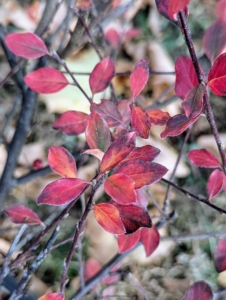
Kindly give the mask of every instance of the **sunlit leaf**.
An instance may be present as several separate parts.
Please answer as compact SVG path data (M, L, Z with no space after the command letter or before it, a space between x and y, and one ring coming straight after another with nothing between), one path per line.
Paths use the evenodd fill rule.
M226 53L223 53L215 60L213 65L210 70L208 77L208 85L210 89L215 95L220 96L226 96Z
M123 253L135 247L138 242L140 238L140 230L138 230L131 234L127 234L119 235L117 239L118 243L118 251L119 253Z
M215 155L210 152L209 150L205 149L196 149L194 150L190 150L188 154L188 157L191 162L195 165L199 167L208 168L216 168L221 167L221 166L218 160L215 156Z
M143 228L141 229L140 238L141 243L143 244L145 249L146 255L147 257L151 255L157 248L159 244L160 240L160 236L158 231L154 225L153 224L151 228Z

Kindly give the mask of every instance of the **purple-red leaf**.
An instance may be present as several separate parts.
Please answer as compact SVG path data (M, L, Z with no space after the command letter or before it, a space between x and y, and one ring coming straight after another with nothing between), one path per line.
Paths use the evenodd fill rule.
M76 178L77 176L77 171L75 159L69 151L63 147L57 146L52 146L49 148L48 157L48 163L52 170L64 177L72 178Z
M215 60L213 65L210 70L208 77L208 85L213 93L218 96L226 96L226 53L223 53Z
M154 225L150 228L143 228L141 229L140 240L141 242L144 246L146 254L147 257L151 255L157 248L159 244L160 240L160 236L158 231Z
M121 115L123 123L127 125L131 124L130 123L131 111L130 104L132 103L132 99L128 99L130 100L123 100L119 102L117 106L118 106L118 109Z
M64 133L69 136L78 135L84 132L87 124L88 115L82 112L76 111L68 111L64 113L54 122L53 127L54 129L62 131Z
M64 300L65 296L64 298L64 294L60 293L49 293L47 294L46 294L39 298L38 300Z
M226 270L226 239L223 239L218 242L217 247L214 253L214 264L215 268L218 273L222 272Z
M111 204L107 203L99 203L101 204L94 205L94 210L95 218L102 228L108 232L115 234L122 234L126 232L125 228L122 221L120 217L119 211L116 207Z
M147 113L150 119L151 123L156 124L154 125L162 126L166 125L167 122L170 118L170 116L168 112L164 112L158 109L150 109L152 110L148 110Z
M127 234L119 235L117 240L118 242L118 246L119 250L118 251L119 253L123 253L135 247L138 242L140 238L140 230L138 230L131 234Z
M190 286L185 295L185 296L184 300L213 300L213 294L211 289L209 285L204 281L199 281Z
M187 10L187 5L189 4L190 0L156 0L156 5L159 12L161 14L166 18L169 19L174 22L177 20L177 14L182 10L188 11Z
M149 76L149 68L146 60L141 60L136 64L135 68L131 74L130 77L130 87L134 98L136 97L141 93L145 86L148 80Z
M216 8L215 13L217 17L217 19L226 19L226 2L225 0L221 0L216 4Z
M112 197L112 199L116 201L118 203L124 205L137 202L136 201L136 196L134 188L135 184L134 182L128 175L119 173L120 174L114 174L107 178L104 183L104 187L107 194Z
M110 57L106 57L106 58L100 61L95 67L91 73L89 78L89 82L90 88L93 94L95 94L104 91L109 85L111 81L115 75L115 65L113 61Z
M197 120L199 116L197 116L193 118L187 118L185 114L179 114L170 118L167 123L166 126L165 130L160 134L161 138L163 138L167 136L177 136L181 134L183 132L192 124Z
M32 33L12 33L8 35L7 34L5 41L8 48L16 55L25 58L29 59L33 59L41 57L45 55L49 55L48 48L47 50L46 46L43 41L40 37Z
M88 144L91 149L99 149L104 152L107 150L110 145L111 141L111 137L110 130L109 130L107 122L100 116L98 112L94 111L90 114L90 115L88 119L87 126L85 131L86 139Z
M214 154L213 154L209 151L205 149L198 149L196 150L190 150L188 154L188 157L191 162L195 165L199 167L208 168L217 168L221 167L221 166L218 160L215 156Z
M16 204L12 205L5 207L3 211L4 211L12 222L18 224L24 224L33 225L40 224L43 226L45 226L40 219L37 214L30 209L20 204Z
M219 194L222 188L224 179L224 175L222 171L217 169L212 172L208 180L207 185L207 190L209 198L210 199L214 197Z
M131 152L135 147L135 138L136 136L134 132L130 132L130 133L124 135L120 137L111 144L104 156L101 163L100 168L100 172L103 173L112 169Z
M41 93L46 94L55 93L61 90L66 87L69 83L67 79L64 75L64 74L57 70L53 68L45 67L46 68L41 68L26 75L24 79L25 82L29 88L37 93Z
M74 178L62 178L51 183L46 186L39 196L37 200L38 205L42 204L46 204L55 206L59 206L70 203L81 195L90 183L80 179Z
M154 183L158 181L165 175L168 170L163 166L159 164L147 161L144 161L139 159L135 159L127 162L121 165L116 169L114 173L122 173L126 174L132 178L134 180L135 184L135 189L138 189L146 185L149 185Z
M151 126L151 123L148 115L142 108L135 106L133 106L131 112L131 124L133 128L137 134L138 135L143 138L146 139L148 138Z
M183 108L188 119L189 118L193 118L198 116L201 114L203 107L203 97L205 93L206 88L205 87L203 84L200 84L196 87L195 87L188 91L184 100L181 105Z

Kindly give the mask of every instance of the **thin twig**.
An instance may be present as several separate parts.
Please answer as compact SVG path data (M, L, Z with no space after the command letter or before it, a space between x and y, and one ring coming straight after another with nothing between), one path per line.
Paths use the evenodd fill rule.
M203 240L211 238L221 238L226 237L226 232L211 232L209 233L190 234L184 235L169 236L161 237L161 241L172 241L172 240L178 243L185 242L187 242L197 240Z

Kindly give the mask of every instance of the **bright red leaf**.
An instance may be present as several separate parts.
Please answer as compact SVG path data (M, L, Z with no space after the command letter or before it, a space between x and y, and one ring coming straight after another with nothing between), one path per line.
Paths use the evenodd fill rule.
M163 166L159 164L147 161L144 161L139 159L135 159L127 162L121 165L116 169L114 173L122 173L126 174L132 178L134 180L135 184L135 189L137 189L143 187L143 186L152 184L158 181L165 175L168 170Z
M184 300L213 300L213 294L211 289L209 285L204 281L199 281L190 286L185 295L185 296Z
M189 4L190 0L156 0L156 5L159 12L161 14L166 18L169 19L174 22L177 20L177 13L184 9L187 15L187 5Z
M69 136L78 135L84 132L87 124L88 115L82 112L76 111L68 111L64 113L54 122L53 127L54 129L62 131L64 133Z
M218 242L217 247L214 253L214 264L215 268L218 273L222 272L226 270L226 239L223 239Z
M133 203L137 202L136 201L136 196L134 188L135 183L134 182L130 177L125 174L118 173L120 174L114 174L107 178L104 183L104 187L107 194L112 197L112 199L116 201L118 203L123 205Z
M58 293L49 293L47 294L46 294L39 298L38 300L64 300L64 294Z
M27 85L29 88L37 93L49 94L58 92L67 86L69 83L67 79L64 75L64 74L54 68L44 67L32 72L25 76L24 80Z
M151 126L151 123L148 115L142 108L135 106L133 106L131 112L131 124L133 128L137 134L138 135L143 138L146 139L148 138Z
M213 65L210 70L208 77L208 85L213 93L218 96L226 96L226 53L223 53L215 60Z
M140 240L141 242L144 246L146 254L147 257L151 255L157 248L159 244L160 240L160 236L158 231L154 225L153 224L151 228L143 228L141 229Z
M106 57L106 58L100 61L95 67L91 73L89 78L89 82L90 88L93 94L95 94L104 91L109 85L111 81L115 75L115 65L113 61L110 57Z
M170 116L168 112L164 112L158 109L153 109L146 111L150 119L151 123L156 124L154 125L162 126L166 125L167 122L170 118Z
M211 174L208 180L207 185L207 190L209 198L210 199L214 197L219 194L222 188L224 179L224 175L222 171L218 170L214 170Z
M135 247L138 242L140 238L140 230L138 230L131 234L127 234L119 235L117 239L118 243L118 251L119 253L123 253Z
M76 178L77 176L77 171L75 159L69 151L63 147L57 146L52 146L49 148L48 157L48 163L52 170L64 177L72 178Z
M131 74L130 77L130 87L134 98L135 98L141 93L145 86L148 80L149 76L149 69L148 64L146 60L141 60L136 64L135 68Z
M175 87L175 91L176 95L182 99L184 99L187 94L192 88L197 86L199 84L198 80L192 61L189 57L181 56L179 56L176 61L175 66L176 78Z
M118 47L120 43L121 37L120 33L115 29L113 28L109 28L105 33L105 39L115 48L117 48Z
M94 205L94 210L95 218L102 228L108 232L115 234L122 234L126 232L126 231L120 216L119 211L116 207L111 204L107 203L102 203L100 204Z
M195 87L188 91L184 100L181 105L183 108L188 119L189 118L193 118L198 116L201 114L203 107L203 97L205 93L206 89L204 85L202 84L200 84L196 87Z
M167 136L177 136L181 134L183 132L192 124L197 120L199 116L197 116L193 118L187 118L185 114L179 114L170 118L167 123L166 126L165 130L160 134L161 138L163 138Z
M188 154L188 157L191 162L195 165L199 167L208 168L216 168L221 167L221 166L217 158L209 151L205 149L199 149L195 150L190 150Z
M81 10L87 10L91 8L93 1L94 0L77 0L75 7Z
M38 36L32 33L12 33L8 35L7 35L5 39L6 44L9 49L17 56L18 56L29 59L33 59L41 57L45 55L49 55L48 49L47 48L42 39Z
M33 225L40 224L43 226L45 226L36 213L31 210L23 205L19 204L16 204L12 205L5 207L3 211L4 211L12 222L18 224L24 224Z
M135 148L135 138L136 136L134 132L130 132L130 133L124 135L120 137L111 144L104 156L101 163L100 168L100 172L103 173L110 170L116 166L122 160Z
M78 198L91 183L80 179L74 178L62 178L60 179L55 181L47 185L38 197L37 202L38 205L42 204L46 204L54 206L59 206L67 204Z
M99 149L104 152L107 150L110 145L111 141L111 134L106 121L100 116L98 112L94 111L90 114L90 115L88 119L86 130L85 129L86 140L88 144L91 149Z

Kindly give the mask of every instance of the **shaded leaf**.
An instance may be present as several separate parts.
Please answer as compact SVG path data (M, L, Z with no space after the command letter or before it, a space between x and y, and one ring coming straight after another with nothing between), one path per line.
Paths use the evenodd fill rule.
M64 294L58 293L49 293L47 294L46 294L39 298L38 300L64 300Z
M136 136L134 132L130 132L130 133L124 135L120 137L111 144L104 156L101 163L100 168L100 172L103 173L112 169L113 168L122 160L134 149L135 145L135 138Z
M97 64L91 73L89 78L89 82L90 88L93 94L95 94L104 91L109 85L111 81L115 75L115 65L113 61L110 57L106 57Z
M64 113L54 122L53 127L53 129L57 129L70 136L73 135L78 135L84 132L87 124L88 115L82 112L76 111L68 111Z
M203 97L205 93L206 89L204 85L202 84L200 84L196 87L195 87L188 91L184 100L181 105L183 108L187 117L188 118L192 117L193 118L198 116L201 114L203 107Z
M222 171L218 170L214 170L211 174L209 178L208 179L207 186L207 190L209 198L210 199L214 197L219 194L221 190L223 185L224 175Z
M77 0L75 7L81 10L85 10L90 9L93 3L93 0Z
M77 171L75 159L69 151L63 147L56 146L52 146L49 148L48 157L48 163L52 170L64 177L75 178L77 177Z
M148 201L147 196L144 190L144 188L139 188L141 189L136 189L137 199L137 204L144 207L145 208L147 208L148 204Z
M108 232L115 234L122 234L126 232L125 228L122 221L120 217L119 211L116 207L111 204L107 203L99 203L101 204L94 205L94 210L95 218L102 228Z
M222 272L226 270L226 239L223 239L218 242L217 247L214 253L214 264L215 268L218 273Z
M137 202L136 201L136 196L134 188L134 182L130 177L125 174L120 173L118 174L114 174L107 178L104 183L104 187L107 194L114 200L118 203L123 205L133 203Z
M140 238L140 230L138 230L131 234L127 234L119 235L117 239L118 243L118 251L119 253L123 253L135 247L138 242Z
M142 30L139 28L130 28L132 29L128 29L125 33L124 36L124 40L126 40L138 37L139 36L142 34Z
M151 255L157 248L160 242L160 236L158 231L154 225L153 224L151 228L143 228L141 229L140 240L143 245L144 245L145 251L147 257Z
M101 270L101 266L99 262L96 259L92 258L87 258L89 259L85 262L84 271L84 278L85 282L89 280L91 278Z
M217 2L216 7L215 13L217 17L217 19L226 19L226 4L225 0L221 0Z
M131 74L130 77L130 87L134 98L136 98L142 91L147 83L149 76L149 68L146 60L141 60L136 64L135 68Z
M205 149L197 149L193 150L190 150L188 154L188 159L195 165L199 167L208 168L216 168L221 167L221 166L218 160L215 156L214 154L213 154L209 151Z
M211 289L209 285L204 281L197 281L192 285L190 286L185 295L185 300L213 300L213 294Z
M61 90L66 87L69 83L67 79L64 75L64 74L57 70L53 68L45 67L46 68L41 68L26 75L24 79L25 82L29 88L37 93L41 93L46 94L55 93Z
M18 224L23 224L34 225L39 224L43 226L45 226L36 213L34 212L30 209L23 205L19 204L15 204L5 207L3 210L7 215L12 222Z
M189 4L190 0L157 0L155 1L156 3L157 9L159 12L161 14L166 18L174 22L177 20L177 14L182 10L188 11L187 10L187 5Z
M117 48L118 47L120 43L121 37L120 33L115 29L113 28L109 28L105 33L105 39L115 48Z
M213 65L210 70L208 77L208 85L210 89L215 95L220 96L226 96L226 53L223 53L215 60Z
M32 33L12 33L8 35L7 35L5 39L6 44L7 46L10 50L12 52L17 56L18 56L29 59L33 59L41 57L45 55L49 55L48 49L42 39L38 36Z
M151 123L156 124L154 125L162 126L166 125L167 122L170 118L170 116L168 112L164 112L158 109L153 109L146 111L150 119Z
M143 109L139 107L133 106L131 112L131 124L133 128L137 134L138 135L143 138L146 139L148 138L151 126L151 123L148 115Z
M127 125L131 124L130 123L131 111L130 104L132 103L132 99L127 99L129 100L123 100L119 102L117 106L118 106L118 109L121 115L123 123Z
M39 196L37 200L38 205L42 204L46 204L55 206L59 206L70 203L71 202L80 196L91 183L80 179L74 178L62 178L51 183L46 186Z

